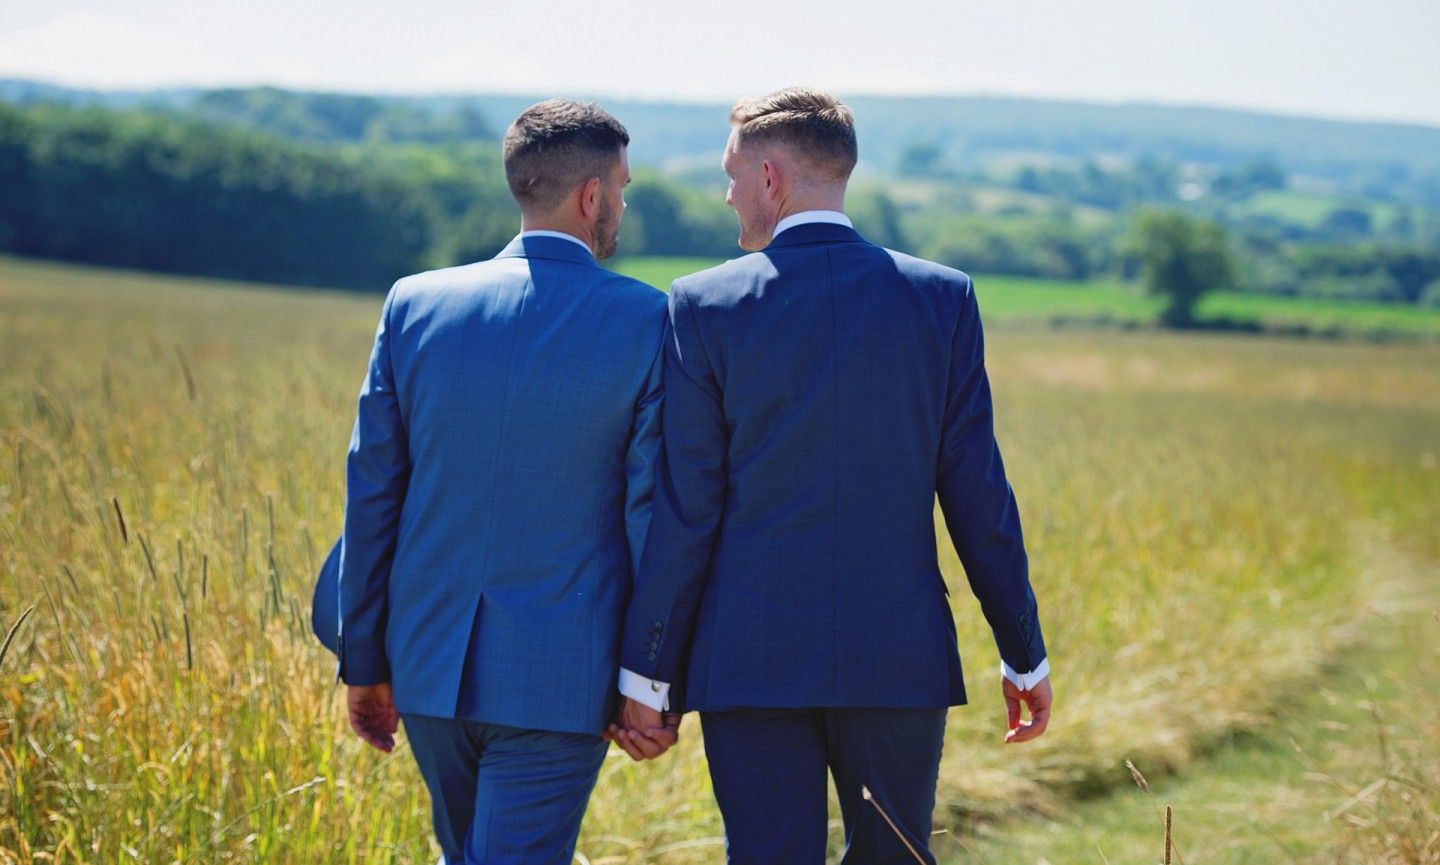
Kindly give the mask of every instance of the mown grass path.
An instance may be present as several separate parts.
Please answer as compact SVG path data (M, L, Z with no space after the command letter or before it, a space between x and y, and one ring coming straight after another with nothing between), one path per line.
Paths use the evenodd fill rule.
M1196 764L1177 774L1149 773L1145 790L1134 783L1128 769L1116 773L1114 794L1072 806L1053 818L1025 815L987 827L978 834L937 839L936 849L945 863L1146 863L1159 861L1163 834L1162 807L1173 805L1177 862L1247 865L1251 863L1440 863L1440 683L1440 561L1384 542L1371 541L1366 576L1384 588L1364 616L1362 641L1336 658L1311 682L1297 684L1278 699L1262 725L1215 740Z

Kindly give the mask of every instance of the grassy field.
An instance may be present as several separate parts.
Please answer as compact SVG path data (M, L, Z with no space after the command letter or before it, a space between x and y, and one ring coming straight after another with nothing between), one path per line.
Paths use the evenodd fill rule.
M1000 438L1020 501L1056 676L1057 718L1049 735L1031 747L1005 749L994 649L948 542L940 542L973 704L950 713L935 846L945 862L1157 862L1159 796L1175 796L1182 861L1436 862L1440 792L1440 664L1435 663L1440 540L1440 344L1382 345L1218 335L999 327L988 340ZM0 641L0 777L0 862L432 862L426 796L407 752L379 756L347 733L331 660L307 634L311 577L340 523L344 452L380 297L276 290L0 259ZM611 753L579 844L585 864L721 862L721 827L710 797L698 725L688 718L678 753L641 766ZM1128 759L1151 779L1151 796L1132 797ZM1276 848L1300 826L1305 839Z
M1361 210L1369 214L1376 228L1387 226L1396 216L1397 208L1391 204L1361 199L1349 199L1330 195L1293 190L1278 190L1258 194L1246 201L1231 208L1237 212L1272 216L1311 227L1317 227L1335 210L1342 207Z
M1318 299L1276 297L1223 291L1204 297L1198 306L1197 315L1203 321L1225 320L1273 331L1297 331L1336 336L1440 340L1440 310L1406 305ZM1109 280L1079 282L977 274L974 279L984 315L988 323L1004 325L1101 324L1134 327L1152 324L1163 305L1160 300L1143 295L1137 286ZM719 263L712 259L643 257L616 261L615 269L658 286L667 287L674 278Z
M1055 819L1028 815L967 843L965 862L995 865L1018 862L1154 862L1161 831L1160 809L1167 803L1174 808L1174 843L1183 861L1233 865L1261 862L1384 862L1429 863L1440 861L1440 839L1435 836L1440 808L1440 767L1432 745L1440 735L1440 700L1413 698L1416 686L1433 688L1440 659L1440 588L1436 566L1390 551L1379 551L1388 579L1412 586L1374 609L1378 628L1373 640L1347 653L1313 689L1290 696L1273 719L1262 727L1218 740L1200 763L1172 776L1150 776L1146 791L1133 784L1109 796L1077 804Z

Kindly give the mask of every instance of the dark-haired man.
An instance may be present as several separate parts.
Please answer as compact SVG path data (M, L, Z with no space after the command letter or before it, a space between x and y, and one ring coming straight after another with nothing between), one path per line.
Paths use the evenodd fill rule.
M602 270L595 261L614 252L628 178L626 130L615 118L593 104L551 99L525 110L508 129L503 143L506 178L522 212L522 233L492 260L408 277L396 283L384 303L350 449L344 533L340 547L340 661L352 727L366 742L390 751L400 716L431 796L435 830L449 865L567 865L607 745L600 734L614 715L618 620L647 525L657 433L665 297L648 285Z
M826 860L827 771L833 775L845 825L846 865L933 862L928 843L947 707L966 702L948 594L937 565L933 510L937 492L951 538L996 639L1009 718L1008 742L1026 741L1044 732L1052 703L1046 656L1015 503L995 442L980 323L971 281L964 273L868 244L843 215L844 190L858 155L851 111L828 94L797 87L736 104L723 163L747 256L674 282L669 299L673 339L666 344L664 433L650 533L623 633L621 688L628 698L613 736L638 748L665 709L699 710L731 865L818 865Z

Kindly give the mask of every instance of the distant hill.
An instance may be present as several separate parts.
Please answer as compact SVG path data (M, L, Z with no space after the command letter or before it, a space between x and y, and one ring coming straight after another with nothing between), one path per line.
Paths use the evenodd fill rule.
M79 89L36 81L0 78L0 102L23 106L34 104L55 104L75 107L97 105L117 109L144 107L182 106L190 102L202 91L192 88L142 90L107 90Z
M852 99L860 118L865 171L846 203L859 228L876 242L954 266L987 272L1077 280L1135 272L1126 233L1141 208L1175 209L1228 230L1249 291L1440 305L1440 171L1428 143L1440 130L1338 123L1191 109L1084 106L1004 100ZM518 223L493 132L534 99L520 96L380 97L292 92L268 88L116 94L13 83L0 85L0 252L278 282L377 288L407 272L487 257L509 241ZM725 106L606 101L632 130L635 183L630 187L623 247L628 254L733 255L735 222L724 201L718 153L727 131Z
M367 141L440 143L450 141L496 140L497 134L476 107L465 103L443 108L414 99L326 93L298 93L266 87L201 91L184 107L202 120L248 127L286 138L327 142Z
M855 110L863 160L882 171L894 170L907 147L936 144L960 168L997 156L1020 154L1077 159L1149 156L1223 166L1238 165L1262 157L1274 159L1291 171L1343 182L1362 182L1368 174L1380 179L1399 172L1440 177L1440 128L1391 124L1348 122L1217 109L1140 104L1113 105L989 97L844 97ZM625 122L636 140L632 151L656 162L717 157L728 128L728 105L654 102L606 99L603 103ZM446 98L474 104L499 127L538 97L478 95Z
M330 143L365 142L438 144L445 142L492 141L499 136L475 105L463 102L446 103L416 98L290 91L267 87L202 90L113 91L75 90L42 83L0 80L0 101L22 106L40 104L117 109L149 108L217 124L240 127L291 140Z
M863 161L870 172L895 172L909 148L936 148L946 164L962 172L1002 159L1087 161L1145 156L1224 168L1263 158L1278 162L1285 170L1338 192L1440 205L1440 128L1414 125L1349 122L1219 109L1142 104L1108 104L988 97L845 97L857 112ZM543 95L367 96L307 93L261 88L210 90L101 91L72 89L31 81L0 80L0 101L24 105L39 102L124 108L152 106L295 138L327 141L348 140L427 141L494 138L524 108ZM633 136L632 161L670 168L718 164L718 151L727 132L728 105L599 98L627 124Z

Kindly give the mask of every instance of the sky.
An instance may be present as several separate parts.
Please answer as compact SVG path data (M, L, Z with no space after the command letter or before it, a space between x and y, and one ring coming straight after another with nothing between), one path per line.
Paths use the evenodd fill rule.
M0 0L0 75L105 89L268 84L295 88L384 93L491 92L728 102L791 84L819 86L845 96L868 94L974 94L1219 106L1325 117L1440 124L1440 2L1433 0L994 0L982 3L965 0L734 0L701 4L680 0L534 0L500 3L483 0L253 0L244 3L203 0Z

